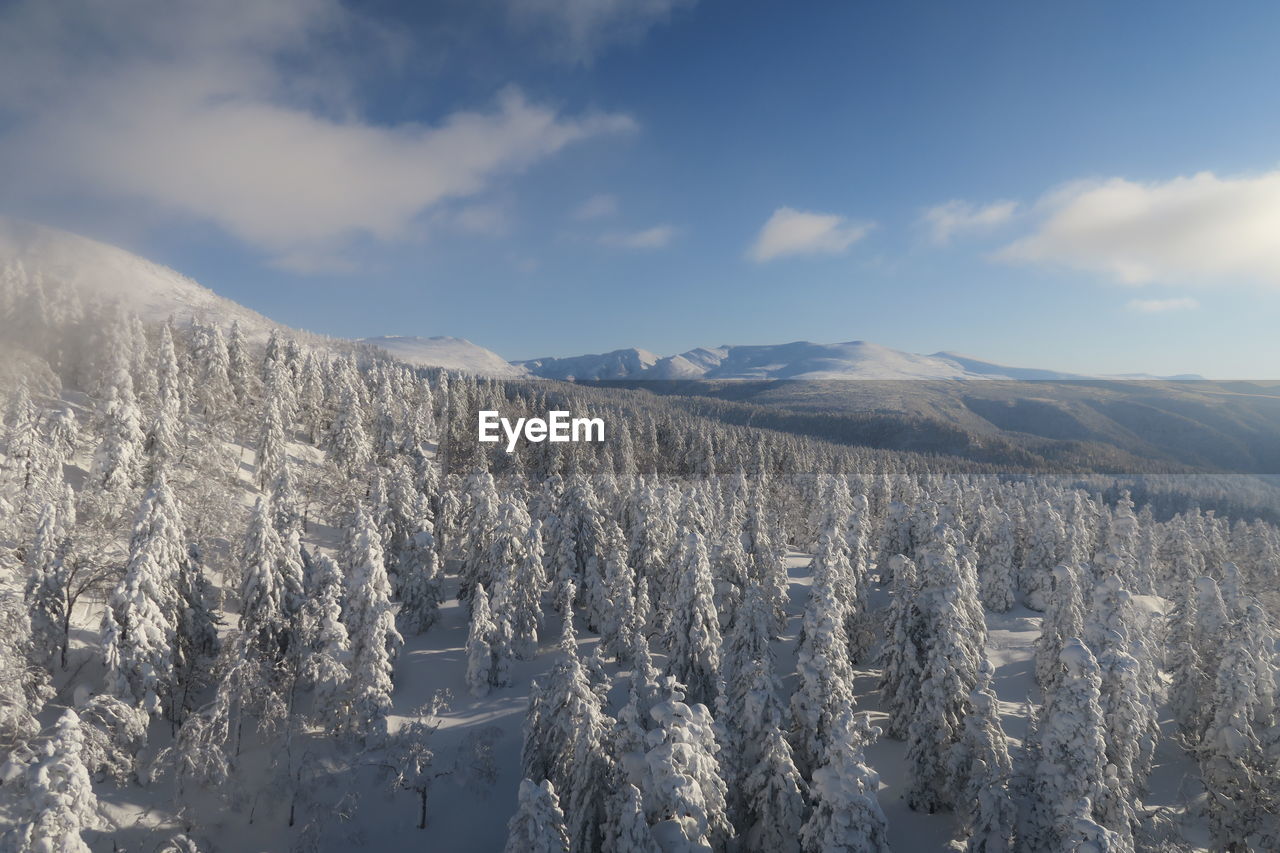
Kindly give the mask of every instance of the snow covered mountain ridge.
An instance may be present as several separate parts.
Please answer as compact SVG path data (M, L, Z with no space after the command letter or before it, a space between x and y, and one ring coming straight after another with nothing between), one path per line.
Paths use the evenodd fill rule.
M800 341L779 345L702 347L677 355L659 358L643 350L621 350L601 355L561 359L543 359L521 363L536 375L555 379L753 380L776 379L820 380L841 379L894 380L915 379L934 379L938 380L1031 378L1069 378L1069 374L1047 371L1030 371L1005 367L971 359L959 359L944 353L925 355L903 352L862 340L828 344Z
M1047 380L1098 378L1058 371L1002 365L948 352L926 355L904 352L866 341L857 340L830 344L801 341L776 345L702 347L674 356L660 357L641 349L624 349L602 354L562 358L548 358L516 362L536 376L555 379L598 380ZM1131 375L1124 378L1161 378L1142 375Z

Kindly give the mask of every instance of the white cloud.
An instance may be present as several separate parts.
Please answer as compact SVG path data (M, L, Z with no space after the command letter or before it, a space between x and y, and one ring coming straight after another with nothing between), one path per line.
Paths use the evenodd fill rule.
M324 258L351 237L363 234L387 241L406 237L442 204L465 201L491 188L502 176L524 169L583 139L632 130L633 120L621 114L564 115L509 88L484 107L453 112L432 123L384 124L368 120L352 107L353 73L330 48L348 38L381 39L332 0L231 0L221 3L145 0L106 4L90 0L28 1L0 11L0 173L11 195L107 199L215 223L229 233L269 253L278 265L305 270L308 256Z
M852 222L839 215L799 211L789 207L779 207L767 220L747 255L758 263L788 255L811 254L840 254L867 235L874 225L864 222Z
M615 196L608 194L598 194L586 200L574 210L572 215L574 219L581 221L587 221L610 217L616 214L619 208L618 202Z
M978 206L959 200L953 200L929 209L921 216L921 223L929 229L932 242L938 245L946 245L957 232L991 229L1007 222L1012 218L1018 207L1017 202L1005 200Z
M1199 308L1199 303L1196 299L1188 297L1176 297L1163 299L1135 299L1128 301L1126 308L1141 313L1164 313L1172 311L1191 310Z
M664 224L637 231L607 234L599 238L602 244L614 247L634 249L654 249L667 247L676 235L676 230L673 226Z
M1203 286L1244 283L1280 288L1280 170L1251 177L1223 179L1207 172L1156 183L1139 183L1119 178L1071 184L1045 196L1036 207L1042 218L1035 231L1001 250L996 257L1013 262L1056 265L1099 273L1124 284L1139 285L1155 282L1174 282Z
M617 43L633 43L641 39L652 27L669 21L676 10L693 6L697 0L508 0L510 20L516 29L537 40L555 57L565 62L589 64L608 46Z

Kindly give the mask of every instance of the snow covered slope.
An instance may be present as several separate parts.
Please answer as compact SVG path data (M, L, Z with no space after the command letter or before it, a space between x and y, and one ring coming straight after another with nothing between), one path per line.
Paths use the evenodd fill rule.
M440 367L450 370L484 376L503 378L514 378L529 375L524 367L510 363L495 353L461 338L444 336L428 337L406 336L383 336L362 339L357 342L382 348L399 360L418 366Z
M946 380L1013 379L1055 379L1078 378L1062 372L1007 367L947 353L924 355L903 352L866 341L820 344L802 341L779 345L700 348L675 356L658 358L643 350L633 349L572 358L542 359L519 363L538 376L559 379L843 379L890 380L919 379Z
M636 347L611 351L607 353L565 358L552 358L538 359L517 363L532 373L547 378L565 379L570 378L589 380L635 378L645 377L661 358L652 353Z
M60 283L76 288L82 295L119 303L147 321L162 321L172 316L180 324L195 319L227 326L237 320L249 338L261 341L275 328L294 336L310 336L305 332L290 329L203 286L176 271L117 247L46 226L0 218L0 270L13 269L25 278ZM363 341L383 348L397 358L418 366L433 366L480 375L509 378L527 375L527 371L511 364L493 352L459 338L382 337Z
M53 228L0 218L0 269L16 263L28 277L58 282L75 287L83 294L118 302L145 320L162 321L171 316L181 323L194 319L219 322L223 326L237 320L250 338L264 339L273 328L284 328L262 315L217 294L175 271L122 249Z

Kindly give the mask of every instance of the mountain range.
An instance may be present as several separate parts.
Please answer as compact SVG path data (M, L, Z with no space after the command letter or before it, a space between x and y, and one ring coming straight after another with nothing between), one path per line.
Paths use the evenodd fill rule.
M404 362L505 379L575 380L674 396L690 409L722 420L808 434L844 443L965 456L973 459L1057 470L1172 470L1280 472L1280 382L1167 381L1197 377L1088 377L1058 371L1005 366L953 353L913 354L862 341L827 344L800 342L768 346L718 346L663 357L637 348L566 358L545 358L512 363L486 348L457 337L380 336L352 341L325 339L289 328L221 296L180 273L113 246L41 226L0 220L0 275L59 280L116 301L149 320L238 322L250 338L262 340L273 330L321 342L378 347Z
M697 348L678 355L661 357L640 348L621 349L598 355L537 359L516 363L536 376L554 379L588 381L615 380L1059 380L1094 378L1053 370L1007 366L949 352L922 355L896 350L871 342L860 340L828 344L803 341L774 345L727 345L710 348ZM1131 374L1125 378L1201 378L1192 376L1157 377Z
M540 377L550 379L588 381L615 380L918 380L1041 380L1082 379L1087 377L1060 371L1006 366L947 351L924 355L900 351L867 341L820 344L803 341L774 345L729 345L693 349L677 355L661 356L635 347L598 354L509 362L491 350L458 337L378 336L355 341L380 348L408 363L500 378ZM0 265L17 263L28 276L55 279L89 289L109 300L117 300L146 319L218 318L223 322L238 321L250 338L265 338L272 328L287 328L218 294L174 270L113 246L45 226L0 219ZM1200 378L1191 376L1159 377L1131 374L1123 378Z

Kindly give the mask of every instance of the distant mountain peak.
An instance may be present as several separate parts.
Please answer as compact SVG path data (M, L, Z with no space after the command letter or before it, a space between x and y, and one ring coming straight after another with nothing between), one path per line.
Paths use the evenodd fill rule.
M518 378L528 375L528 371L519 366L511 364L495 353L463 338L448 336L421 337L417 336L381 336L361 339L357 342L380 348L400 360L417 366L438 367L448 370L498 378Z
M1007 367L947 353L921 355L899 351L870 341L858 340L823 345L803 340L773 345L724 345L714 348L697 348L678 355L659 358L643 350L619 350L598 355L540 359L518 363L543 378L591 380L648 379L657 380L694 379L780 379L953 380L1073 378L1071 374L1052 371Z

